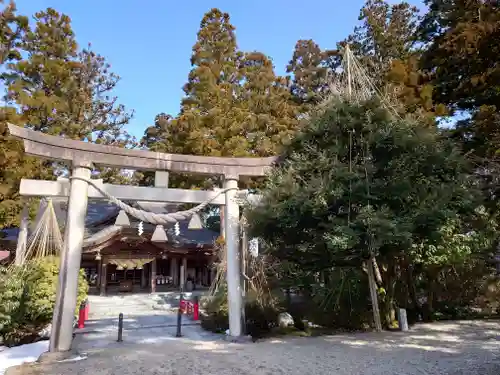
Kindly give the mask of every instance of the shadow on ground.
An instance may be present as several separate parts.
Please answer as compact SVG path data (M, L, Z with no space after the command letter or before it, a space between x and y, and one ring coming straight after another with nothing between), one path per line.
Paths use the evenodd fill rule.
M283 374L388 375L394 374L403 375L423 374L450 375L500 375L500 322L490 321L459 322L416 325L409 333L394 332L354 334L308 338L288 338L268 340L252 344L230 344L214 338L174 338L172 334L160 329L137 330L140 334L122 343L110 343L105 347L88 347L88 359L78 362L34 366L21 374L47 374L58 375L74 373L99 375L104 374L190 374Z

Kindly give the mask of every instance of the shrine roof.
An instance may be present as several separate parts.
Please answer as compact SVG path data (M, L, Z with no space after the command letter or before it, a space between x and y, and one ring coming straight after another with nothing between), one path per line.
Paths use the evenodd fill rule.
M120 233L124 230L129 234L135 232L139 238L138 232L139 220L129 216L131 226L127 227L121 227L113 225L120 209L108 201L98 200L89 200L85 225L85 236L84 247L92 247L112 238ZM178 245L194 245L198 244L205 245L212 245L220 233L206 228L198 229L188 229L189 220L179 221L179 235L175 236L175 229L174 225L165 228L169 241ZM137 208L156 213L167 213L179 210L179 204L163 203L127 202L129 204ZM67 206L67 201L62 199L53 199L54 210L59 223L64 226L66 220ZM0 231L0 241L11 242L16 242L19 230L18 228L9 228ZM156 226L148 223L143 223L144 236L149 239ZM34 223L38 221L44 210L46 202L42 201L37 218ZM33 230L36 224L32 224L30 229Z

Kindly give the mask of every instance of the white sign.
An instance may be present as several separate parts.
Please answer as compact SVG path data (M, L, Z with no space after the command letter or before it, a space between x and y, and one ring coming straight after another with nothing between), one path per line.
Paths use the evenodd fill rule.
M249 240L249 245L248 247L249 251L252 256L257 257L259 253L259 245L258 238L253 238Z

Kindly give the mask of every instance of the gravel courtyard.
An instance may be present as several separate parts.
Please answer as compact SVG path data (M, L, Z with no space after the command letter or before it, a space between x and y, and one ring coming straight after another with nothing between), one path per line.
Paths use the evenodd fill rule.
M45 374L49 375L84 374L94 375L163 374L189 375L202 374L297 374L318 375L322 374L345 375L363 374L406 375L420 374L453 375L500 375L500 321L463 321L418 325L407 334L386 332L381 334L369 333L311 338L285 338L245 344L232 344L224 342L212 335L194 334L199 327L193 327L188 336L181 339L173 338L173 330L157 328L131 330L123 343L118 343L111 337L102 336L92 339L92 335L79 339L78 347L86 353L87 358L77 361L27 367L17 374Z

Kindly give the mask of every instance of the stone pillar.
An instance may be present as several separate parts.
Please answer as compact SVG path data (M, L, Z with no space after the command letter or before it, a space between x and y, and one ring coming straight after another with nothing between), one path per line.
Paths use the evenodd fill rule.
M242 308L242 299L240 281L239 239L239 206L235 199L238 187L238 183L237 179L226 179L224 183L224 189L230 189L225 193L226 201L224 214L227 269L226 275L227 279L229 315L229 327L230 335L234 337L241 336L242 332L241 312Z
M180 280L180 283L182 283L183 290L186 286L187 274L187 259L188 258L184 257L182 259L182 264L184 271L182 275L182 280Z
M225 205L221 205L219 208L220 212L220 234L222 238L225 238L225 221L224 219Z
M100 271L100 288L99 288L101 297L106 295L107 283L107 265L105 261L103 261L101 262Z
M15 264L19 266L23 264L25 260L27 247L28 235L29 210L29 205L26 200L24 203L23 209L21 213L21 218L16 249L15 260Z
M152 262L150 264L150 277L151 293L155 293L156 291L156 270L157 262L155 257Z
M49 352L64 352L70 350L73 338L73 324L77 300L78 281L82 254L82 248L84 237L85 223L85 219L87 211L88 193L88 184L85 180L71 179L69 196L63 247L61 257L61 262L56 296L56 300L52 322L52 329L49 348ZM91 173L91 168L90 163L75 163L74 161L73 166L72 176L86 179L90 179Z
M170 260L170 275L172 278L172 282L174 286L178 286L179 285L178 274L179 267L178 263L178 259L176 257L172 257Z
M167 171L156 171L155 174L154 186L157 187L161 187L168 188L169 180L169 172Z

